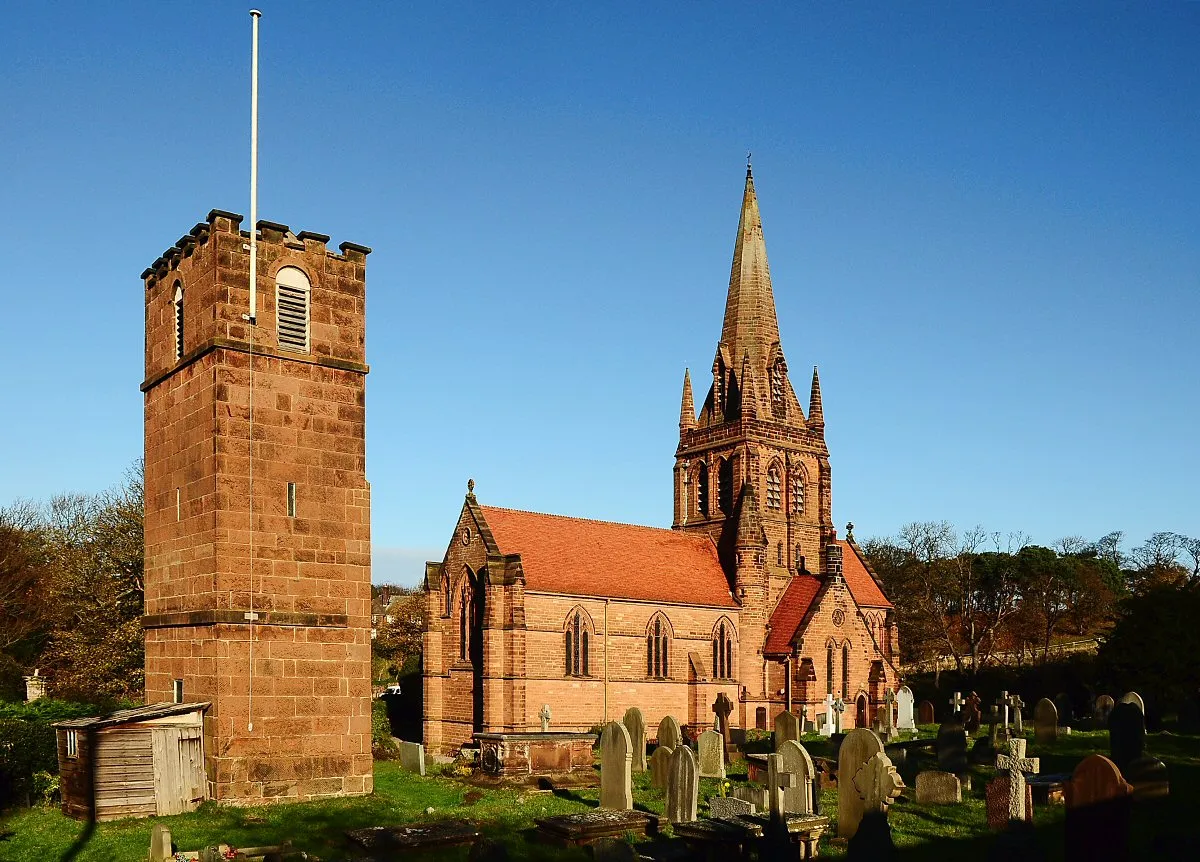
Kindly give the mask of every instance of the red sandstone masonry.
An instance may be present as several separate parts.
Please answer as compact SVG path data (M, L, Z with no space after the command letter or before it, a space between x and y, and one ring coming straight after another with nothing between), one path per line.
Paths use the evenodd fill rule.
M369 711L370 492L365 477L365 251L348 245L341 256L327 251L323 239L291 237L264 223L259 249L258 322L254 332L254 532L249 531L249 328L240 316L248 309L248 240L233 217L214 212L185 245L164 256L146 274L146 519L147 701L169 700L172 679L183 678L186 698L214 702L205 719L206 765L214 798L246 804L273 799L365 793L371 790ZM293 354L276 347L274 274L284 265L303 269L312 283L311 354ZM253 702L250 697L249 627L228 622L160 627L156 614L249 610L251 603L259 614L287 613L326 617L331 624L260 624L254 628ZM175 361L172 298L177 280L184 288L184 357ZM286 515L286 483L297 484L297 518Z

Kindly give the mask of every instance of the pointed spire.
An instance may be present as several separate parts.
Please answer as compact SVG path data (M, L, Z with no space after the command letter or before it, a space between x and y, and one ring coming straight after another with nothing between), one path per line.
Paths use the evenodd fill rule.
M750 358L749 353L745 353L743 360L741 375L740 407L742 417L757 418L758 398L754 380L753 369Z
M817 367L814 366L811 388L808 422L809 427L822 432L824 428L824 422L820 384Z
M684 381L679 425L681 433L686 430L694 429L696 425L696 415L695 411L692 387L689 370L685 368L685 377Z
M751 169L748 163L740 220L736 239L721 340L728 347L730 355L736 356L748 353L755 367L765 373L768 351L780 338L761 218Z

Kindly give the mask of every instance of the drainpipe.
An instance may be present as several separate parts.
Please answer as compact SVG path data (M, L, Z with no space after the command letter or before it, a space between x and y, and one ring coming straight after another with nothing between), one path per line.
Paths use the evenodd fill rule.
M792 658L790 655L785 661L785 692L786 710L790 713L792 709Z
M608 724L608 619L609 599L605 599L604 608L604 648L603 652L604 658L603 704L604 714L604 724Z

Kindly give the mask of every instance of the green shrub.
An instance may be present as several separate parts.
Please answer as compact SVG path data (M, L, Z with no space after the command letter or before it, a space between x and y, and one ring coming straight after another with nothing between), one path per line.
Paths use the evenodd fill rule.
M399 749L392 737L391 728L386 703L379 699L373 699L372 704L372 753L376 760L389 760L396 759L399 754Z
M43 770L33 774L31 783L32 795L35 801L50 807L60 799L60 776Z

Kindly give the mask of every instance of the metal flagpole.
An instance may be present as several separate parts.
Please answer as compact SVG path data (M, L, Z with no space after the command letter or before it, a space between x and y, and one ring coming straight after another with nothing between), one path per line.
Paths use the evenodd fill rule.
M253 688L254 668L253 659L255 611L254 606L254 552L253 461L254 379L253 375L254 355L253 343L257 308L256 298L257 278L257 189L258 155L258 42L260 11L251 8L252 26L251 115L250 227L249 296L249 314L244 317L248 321L249 345L248 368L248 497L249 539L248 551L249 610L246 616L248 623L248 681L247 726L248 732L253 732Z

